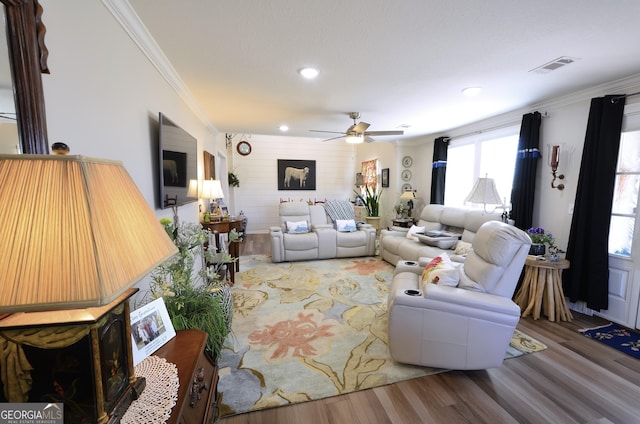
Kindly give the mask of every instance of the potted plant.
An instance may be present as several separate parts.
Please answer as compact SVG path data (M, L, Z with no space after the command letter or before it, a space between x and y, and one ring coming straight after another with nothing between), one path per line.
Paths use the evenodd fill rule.
M229 171L228 174L228 184L233 187L238 187L240 186L240 182L234 171Z
M151 275L150 289L146 296L153 300L159 297L163 298L173 325L176 330L195 328L204 331L208 334L206 350L214 359L218 357L226 337L230 331L232 315L232 302L230 288L225 279L227 266L235 262L227 252L217 253L212 249L205 249L204 246L210 239L211 232L198 224L192 223L175 224L169 218L164 218L160 221L178 249L178 253L155 269ZM196 273L194 267L197 258L204 258L206 264L213 264L203 267ZM239 241L237 232L229 235L230 242Z
M527 230L527 233L531 239L532 243L529 254L539 256L545 254L546 250L546 245L554 246L555 241L551 233L545 233L544 228L538 227L534 227Z
M359 193L355 192L357 198L359 198L363 203L369 217L379 217L379 211L381 191L382 190L374 189L370 186L365 186L363 192Z

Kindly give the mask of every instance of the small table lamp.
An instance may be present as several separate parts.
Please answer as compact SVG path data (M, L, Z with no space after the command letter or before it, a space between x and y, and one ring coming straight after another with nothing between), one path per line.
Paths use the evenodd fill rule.
M216 202L217 199L224 199L224 194L222 190L221 183L219 180L203 180L202 185L201 198L206 198L210 199L210 211L213 215L218 216L222 214Z
M176 253L177 249L122 164L118 162L67 155L0 155L0 198L4 199L0 213L0 249L3 253L0 257L0 346L0 366L3 376L0 386L7 402L63 402L65 422L89 422L101 424L118 420L144 387L144 380L134 375L128 299L137 291L133 286L157 266Z
M400 197L401 200L405 200L407 201L408 211L408 217L412 217L412 212L414 205L414 201L417 197L417 195L415 191L411 190L407 190L402 193Z

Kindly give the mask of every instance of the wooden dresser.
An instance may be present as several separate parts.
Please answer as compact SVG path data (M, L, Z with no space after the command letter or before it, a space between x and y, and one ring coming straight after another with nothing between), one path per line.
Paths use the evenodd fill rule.
M217 399L218 368L205 352L205 347L207 336L205 332L198 330L182 330L175 333L176 337L156 351L155 355L159 356L176 365L180 384L177 403L173 408L171 416L166 424L188 424L203 423L210 424L217 421L219 414Z

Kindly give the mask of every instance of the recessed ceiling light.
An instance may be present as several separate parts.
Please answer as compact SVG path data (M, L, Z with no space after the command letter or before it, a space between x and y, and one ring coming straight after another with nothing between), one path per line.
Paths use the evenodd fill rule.
M478 95L480 93L481 89L480 87L470 87L463 89L462 92L465 96L469 96L470 97Z
M280 125L280 128L279 126L280 131L285 132L289 130L289 127L288 126L283 124L284 125Z
M302 68L298 70L299 74L303 76L304 78L309 79L313 79L317 77L319 73L319 70L315 68L307 67L306 68Z

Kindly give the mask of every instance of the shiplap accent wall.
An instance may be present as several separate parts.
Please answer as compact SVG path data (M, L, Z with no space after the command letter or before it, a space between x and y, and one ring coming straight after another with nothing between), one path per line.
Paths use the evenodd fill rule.
M250 137L234 137L233 144L229 152L232 158L229 169L235 172L240 181L240 188L230 188L230 202L232 213L237 214L243 211L248 218L247 233L266 233L271 226L278 225L278 206L281 198L299 201L334 199L352 200L356 171L355 148L341 140L335 140L324 142L319 139L278 136L254 135ZM295 190L279 191L277 177L277 159L316 160L316 190ZM236 145L242 139L249 141L252 146L252 153L246 157L237 154Z

